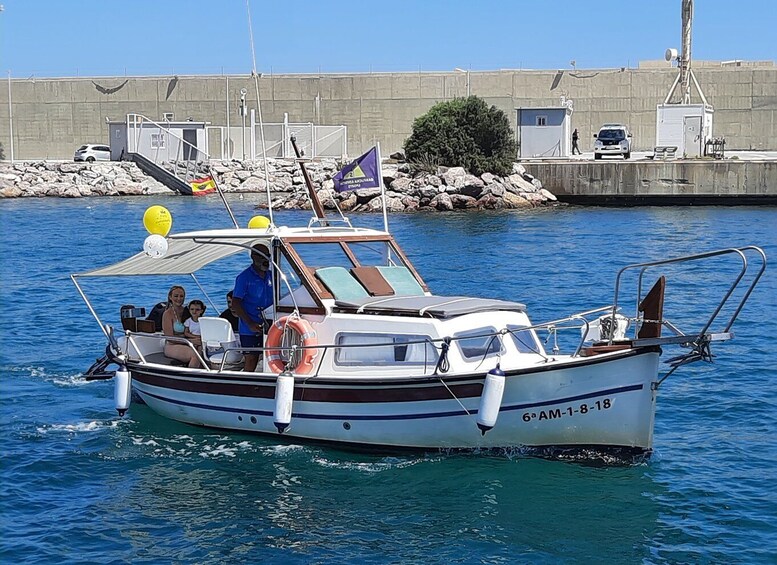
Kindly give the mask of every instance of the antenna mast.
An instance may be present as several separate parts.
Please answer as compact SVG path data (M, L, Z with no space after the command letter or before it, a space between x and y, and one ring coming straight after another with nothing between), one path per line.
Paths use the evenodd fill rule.
M679 64L681 95L681 104L690 104L691 100L691 44L692 30L693 8L693 0L682 0L682 7L681 11L682 23L682 49Z

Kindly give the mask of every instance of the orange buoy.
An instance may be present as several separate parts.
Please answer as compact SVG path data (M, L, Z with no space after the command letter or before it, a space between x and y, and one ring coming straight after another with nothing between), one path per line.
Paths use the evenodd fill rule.
M296 316L285 316L274 322L269 331L266 342L268 365L271 371L278 374L287 369L297 374L305 375L311 372L316 354L317 337L315 331L307 320ZM302 342L303 349L298 350L301 356L300 360L295 367L285 367L280 348L282 343L284 332L288 327L299 335Z

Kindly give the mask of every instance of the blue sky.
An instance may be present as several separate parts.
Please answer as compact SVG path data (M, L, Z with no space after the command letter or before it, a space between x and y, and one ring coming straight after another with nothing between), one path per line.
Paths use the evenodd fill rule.
M456 67L473 70L570 68L572 59L578 68L635 67L640 60L661 59L666 47L680 48L680 0L613 0L597 3L587 0L433 0L372 2L365 0L250 0L259 73L309 73L405 71L451 71ZM250 73L252 66L245 0L0 0L0 73L20 77ZM693 58L708 60L777 60L777 2L773 0L696 0L695 5Z

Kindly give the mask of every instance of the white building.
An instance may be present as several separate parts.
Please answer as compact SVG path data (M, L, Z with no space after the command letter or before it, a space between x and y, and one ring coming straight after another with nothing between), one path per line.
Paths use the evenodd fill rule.
M697 158L705 155L705 143L712 138L713 107L707 104L671 104L666 103L657 105L656 147L676 147L678 156L685 158Z
M138 153L156 163L166 162L193 161L199 162L208 160L208 136L207 127L210 122L180 121L166 121L157 122L136 114L129 114L124 122L108 122L110 139L111 160L119 160L128 153Z
M517 108L517 132L518 158L565 158L571 156L571 117L572 111L571 104L553 107L537 108Z

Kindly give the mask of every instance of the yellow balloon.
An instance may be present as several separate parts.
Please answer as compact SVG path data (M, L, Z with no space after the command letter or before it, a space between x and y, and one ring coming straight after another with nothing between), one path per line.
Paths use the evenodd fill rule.
M255 216L250 219L248 224L248 228L253 229L264 229L270 226L270 221L267 217L263 216Z
M157 234L164 237L170 232L172 225L172 217L169 211L164 207L160 205L155 205L148 208L143 215L143 222L144 226L150 234Z

